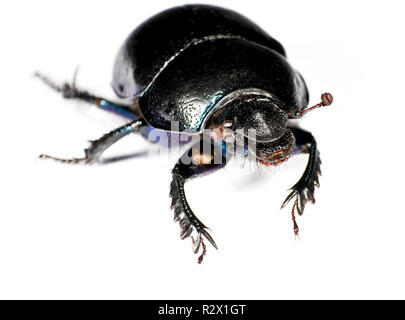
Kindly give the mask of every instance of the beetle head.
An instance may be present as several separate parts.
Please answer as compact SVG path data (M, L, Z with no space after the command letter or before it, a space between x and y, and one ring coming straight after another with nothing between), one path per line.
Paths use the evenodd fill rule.
M245 137L258 142L268 142L275 141L283 135L286 129L288 117L286 113L280 108L278 103L266 97L254 96L256 97L245 97L242 99L236 99L230 102L213 117L213 122L212 126L214 130L219 130L223 131L224 129L231 130Z
M236 99L228 103L213 116L211 130L211 137L214 139L229 140L237 144L236 149L239 154L241 150L244 155L252 155L259 162L265 165L277 165L288 159L294 147L295 140L291 130L287 128L288 114L281 109L281 104L267 97L259 96L253 97L245 97L242 99Z

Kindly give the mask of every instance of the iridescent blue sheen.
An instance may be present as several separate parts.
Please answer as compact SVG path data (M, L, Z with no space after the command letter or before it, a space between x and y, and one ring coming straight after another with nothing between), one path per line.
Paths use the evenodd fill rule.
M110 111L114 113L127 118L131 120L136 120L137 118L133 113L122 107L112 103L106 100L102 99L100 102L99 106L103 109L107 111Z

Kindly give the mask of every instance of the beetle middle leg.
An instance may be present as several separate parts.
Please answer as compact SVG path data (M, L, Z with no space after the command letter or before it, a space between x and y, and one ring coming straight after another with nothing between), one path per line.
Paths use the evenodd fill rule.
M66 82L61 85L56 84L56 83L46 76L38 72L33 75L44 81L43 82L51 88L58 92L62 94L65 99L75 99L87 102L88 103L93 104L106 111L112 112L129 119L133 120L137 119L137 117L133 110L128 106L120 104L113 102L101 97L96 96L84 90L77 88L75 84L76 80L77 69L73 78L72 83Z
M302 152L309 153L308 163L302 176L296 184L291 188L292 190L283 203L281 208L285 207L289 201L296 197L292 209L292 216L294 223L294 231L297 236L298 234L298 227L295 221L295 208L300 216L302 215L306 204L309 200L311 203L315 203L314 193L315 187L319 187L319 176L321 173L321 161L316 141L312 134L310 132L297 128L291 128L289 129L293 132L296 142L296 147Z
M217 144L213 141L208 139L202 139L184 153L172 170L172 180L170 188L170 195L172 198L172 202L171 206L174 211L175 221L179 221L181 229L181 239L191 237L193 246L194 253L198 253L201 246L203 251L197 262L201 263L206 252L203 236L217 249L216 243L207 231L207 227L195 216L188 203L185 195L184 186L185 182L189 179L200 175L204 175L217 169L224 167L226 163L226 157L224 145L225 141Z
M66 163L89 163L94 161L98 159L105 150L111 146L116 142L130 133L139 132L142 127L146 125L143 119L139 119L131 122L113 130L95 141L91 141L90 147L84 150L85 156L81 158L73 158L67 159L55 157L46 154L42 154L38 157L43 158L47 158Z

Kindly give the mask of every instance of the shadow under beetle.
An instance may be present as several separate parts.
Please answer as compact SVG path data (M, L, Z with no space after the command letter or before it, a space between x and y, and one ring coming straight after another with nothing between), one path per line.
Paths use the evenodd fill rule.
M289 125L288 120L299 118L312 109L331 104L333 99L331 94L325 93L321 95L322 102L307 109L309 97L305 83L301 75L289 65L282 45L249 20L235 12L216 7L203 5L187 5L167 10L154 16L142 24L131 33L118 52L114 68L112 86L118 96L127 100L127 104L115 103L93 95L68 83L58 86L41 74L35 74L65 98L80 99L130 119L129 123L106 134L96 141L92 141L83 158L63 159L45 155L39 156L69 163L89 163L98 159L103 152L118 140L131 133L145 132L153 128L170 132L173 121L177 123L179 132L196 134L200 139L188 149L173 168L170 192L176 221L180 223L182 239L191 237L194 253L202 252L198 260L200 264L206 252L203 236L216 248L216 244L204 225L192 211L186 199L184 185L188 179L222 168L235 152L254 159L262 165L276 165L288 159L294 150L309 153L308 163L303 174L283 203L282 208L293 198L292 216L295 234L298 235L298 228L295 218L295 210L301 215L307 202L314 202L314 188L319 185L318 178L321 162L316 142L311 133ZM228 144L235 141L243 146L236 151ZM204 129L211 129L209 136L203 133Z

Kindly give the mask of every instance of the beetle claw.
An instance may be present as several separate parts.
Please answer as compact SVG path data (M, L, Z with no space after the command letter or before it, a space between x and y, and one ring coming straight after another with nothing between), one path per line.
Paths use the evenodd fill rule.
M280 208L281 209L283 209L294 196L296 196L296 190L293 190L286 198L282 204Z
M296 199L293 206L294 207L296 208L298 214L301 215L303 214L305 207L308 202L315 203L314 193L316 184L313 182L307 186L300 188L299 186L295 187L294 185L292 192L287 196L285 200L281 206L281 210L283 208L295 197Z

